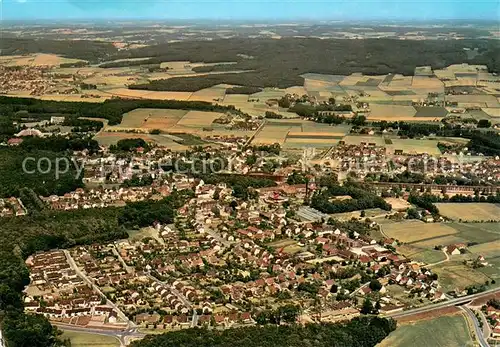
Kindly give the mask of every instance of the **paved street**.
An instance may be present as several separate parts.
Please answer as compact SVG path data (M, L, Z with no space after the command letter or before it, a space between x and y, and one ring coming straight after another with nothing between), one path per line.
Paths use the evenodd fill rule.
M71 268L75 271L77 275L81 277L87 283L92 286L95 291L99 293L102 297L106 297L102 292L97 285L96 285L79 269L71 255L68 250L64 250L64 252ZM128 327L131 328L135 327L135 324L131 321L128 318L113 302L106 298L106 304L111 307L116 311L118 316L122 321L126 322Z

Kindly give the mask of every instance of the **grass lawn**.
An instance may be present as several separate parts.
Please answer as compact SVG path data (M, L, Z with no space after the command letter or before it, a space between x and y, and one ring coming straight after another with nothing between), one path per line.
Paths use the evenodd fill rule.
M378 347L418 347L422 346L429 347L437 347L474 346L473 342L469 332L467 323L465 319L461 314L454 316L445 316L434 319L417 322L413 324L404 325L400 326L378 345Z
M70 339L72 347L114 347L120 346L118 339L110 336L78 332L70 331L64 331L63 329L62 339Z

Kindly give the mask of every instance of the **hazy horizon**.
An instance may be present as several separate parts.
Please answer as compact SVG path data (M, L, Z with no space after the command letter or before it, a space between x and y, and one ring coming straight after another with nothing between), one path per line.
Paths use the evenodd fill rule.
M6 21L13 20L126 20L131 21L138 20L231 21L326 21L347 20L364 21L448 21L452 20L463 21L500 21L500 2L495 0L473 1L397 1L393 0L323 1L282 0L266 1L262 0L232 1L183 0L169 1L148 0L144 1L93 0L89 1L71 0L2 0L1 5L1 19Z

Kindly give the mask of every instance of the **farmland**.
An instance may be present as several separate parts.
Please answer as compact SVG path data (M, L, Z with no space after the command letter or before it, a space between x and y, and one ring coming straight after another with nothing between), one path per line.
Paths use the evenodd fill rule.
M500 208L497 204L483 203L438 203L436 205L442 215L453 220L472 221L479 221L500 220Z
M378 347L397 347L416 346L439 347L474 346L469 330L468 325L463 315L459 314L451 316L443 316L433 319L420 321L399 326L396 330L390 334L388 338L378 345Z
M217 112L193 111L173 109L154 109L140 108L127 113L123 116L123 120L118 126L108 127L106 131L119 131L136 130L140 132L147 132L151 130L156 129L166 132L194 132L201 131L203 127L207 127L211 126L214 120L222 116L224 114Z
M420 221L406 221L399 223L395 223L384 225L383 230L389 237L399 240L400 242L409 243L420 241L426 239L430 239L457 233L456 230L446 225L437 223L427 224Z

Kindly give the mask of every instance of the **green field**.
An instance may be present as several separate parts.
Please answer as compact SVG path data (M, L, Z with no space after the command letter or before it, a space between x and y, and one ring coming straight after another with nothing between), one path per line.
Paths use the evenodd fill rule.
M397 248L398 252L415 261L424 263L429 264L437 263L437 262L445 260L446 258L443 252L438 250L430 249L424 249L410 245L404 245Z
M467 323L463 315L457 316L444 316L431 320L421 321L414 324L404 325L400 326L393 332L382 342L377 347L419 347L423 346L430 347L454 347L458 346L462 347L474 345L468 329Z
M77 332L69 331L64 331L60 339L70 339L72 347L111 347L120 346L119 342L116 338L109 336L94 334Z
M483 285L486 281L490 281L492 279L483 273L464 264L460 261L448 261L432 267L433 272L438 273L438 280L441 285L444 292L453 291L457 289L460 291L471 285Z

